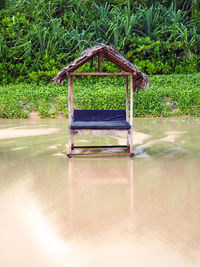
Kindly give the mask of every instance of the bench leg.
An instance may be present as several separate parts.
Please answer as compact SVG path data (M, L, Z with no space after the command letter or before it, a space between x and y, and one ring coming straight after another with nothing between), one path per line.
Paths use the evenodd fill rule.
M72 153L72 136L73 134L71 129L69 129L68 138L68 148L67 155L69 158Z
M133 149L133 130L131 126L130 132L130 136L129 134L130 137L129 141L130 139L130 148L129 153L130 151L130 157L133 157L134 156Z
M127 147L131 146L130 145L130 130L128 130L127 133Z
M74 150L74 133L72 129L71 132L71 149Z

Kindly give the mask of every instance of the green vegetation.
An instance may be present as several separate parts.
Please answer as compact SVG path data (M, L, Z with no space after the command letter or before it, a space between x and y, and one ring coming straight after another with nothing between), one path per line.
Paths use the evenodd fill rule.
M66 65L79 55L83 49L90 47L100 42L112 44L125 54L129 60L144 72L150 75L155 74L190 73L196 72L200 67L200 2L196 0L159 1L109 0L105 1L99 0L95 2L91 0L50 0L7 0L6 9L0 10L0 84L28 81L38 82L42 80L50 81L60 68Z
M134 116L160 116L183 115L200 115L200 73L185 75L156 75L151 77L151 87L147 90L134 93ZM5 118L24 118L28 117L32 109L38 111L41 117L57 117L58 115L67 116L67 85L59 86L51 84L42 84L33 83L31 84L23 83L0 86L0 117ZM80 78L74 78L74 99L75 107L81 109L125 109L125 79L122 77L90 77Z
M58 115L67 116L67 86L56 86L51 83L52 77L63 67L79 56L84 49L99 43L112 44L124 53L126 57L140 69L151 77L151 85L149 90L134 94L134 116L165 116L189 114L194 115L200 115L200 63L200 1L194 0L173 0L169 1L163 0L156 1L138 0L95 0L67 0L5 0L0 2L0 118L27 118L32 110L38 111L41 117L57 117ZM104 77L82 78L75 78L75 104L76 108L97 109L121 109L125 107L125 100L124 79ZM82 66L80 71L95 71L98 65L95 60ZM116 67L108 62L103 62L103 71L116 71Z

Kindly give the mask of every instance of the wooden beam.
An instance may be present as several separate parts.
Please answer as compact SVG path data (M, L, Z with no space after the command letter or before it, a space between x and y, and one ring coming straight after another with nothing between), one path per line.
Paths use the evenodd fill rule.
M129 83L128 76L126 76L126 119L129 123L130 119L129 121L129 90L128 86L129 88ZM127 145L129 148L130 150L130 131L128 131L127 138Z
M86 153L88 154L84 153L80 153L68 154L68 157L80 157L78 156L83 157L81 156L86 157L92 157L90 156L95 157L117 157L130 156L130 154L129 153L125 153L121 152L123 153ZM133 155L132 156L133 158Z
M130 75L130 127L131 125L130 134L130 156L134 155L133 154L133 85L134 87L133 80L133 75Z
M128 92L129 90L128 85L129 87L128 80L128 76L126 76L126 119L129 123L129 96Z
M77 129L75 130L71 130L73 131L73 135L87 135L94 136L101 135L99 136L106 135L111 135L122 136L127 135L127 131L129 133L130 130L128 129L123 129L119 130L113 129L110 130L106 129Z
M73 77L70 75L68 75L68 122L71 124L73 113Z
M103 146L104 145L100 146L74 146L74 149L79 148L86 148L84 149L93 148L99 149L102 148L127 148L127 146L125 145L115 145L111 146L113 145Z
M71 125L73 113L72 114L73 110L73 77L70 75L68 75L68 154L71 154L72 148L72 143L73 133L71 129Z
M73 78L71 75L71 95L70 93L71 97L71 116L70 120L71 118L71 122L70 125L72 123L73 119L74 110L73 95ZM74 137L73 132L70 128L71 138L71 146L73 150L74 142Z
M124 72L114 73L110 73L98 72L94 73L90 72L92 73L77 72L73 72L69 74L72 76L121 76L132 75L128 72Z
M100 53L98 57L98 72L102 72L102 65L103 57L101 53Z

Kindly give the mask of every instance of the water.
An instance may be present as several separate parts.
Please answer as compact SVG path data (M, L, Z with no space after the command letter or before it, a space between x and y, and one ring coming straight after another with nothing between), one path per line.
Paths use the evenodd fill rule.
M127 157L113 158L79 158L67 159L66 154L67 130L67 120L0 120L0 252L0 267L21 267L25 266L34 267L68 266L72 267L125 266L151 267L160 266L165 267L200 266L200 150L200 118L163 118L161 119L134 119L134 144L135 158L131 159ZM122 137L110 137L77 137L76 142L81 145L100 144L114 145L126 143Z

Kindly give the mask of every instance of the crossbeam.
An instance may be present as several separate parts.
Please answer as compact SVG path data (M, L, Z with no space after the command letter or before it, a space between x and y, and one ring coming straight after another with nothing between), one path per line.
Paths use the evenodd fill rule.
M70 73L70 75L75 76L126 76L132 74L128 72L120 72L116 73L118 72L112 73L96 72L90 72L86 73L82 72L74 72Z
M102 148L127 148L128 149L126 145L109 145L105 146L101 145L103 146L73 146L73 150L75 148L86 148L84 149L93 148L99 149Z
M130 130L128 129L120 129L122 130L110 129L111 130L107 129L108 130L104 129L74 129L76 130L72 130L73 135L85 135L89 136L88 135L97 136L108 135L121 136L128 135L126 134L130 132Z
M80 153L76 154L68 154L68 158L72 158L72 156L75 157L92 157L90 156L97 157L119 157L130 156L130 154L131 153L87 153L89 154L83 153ZM133 155L131 156L132 158L133 156Z

